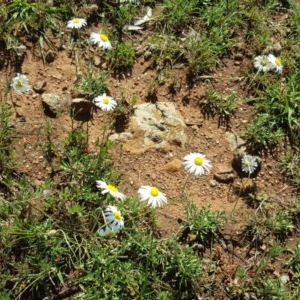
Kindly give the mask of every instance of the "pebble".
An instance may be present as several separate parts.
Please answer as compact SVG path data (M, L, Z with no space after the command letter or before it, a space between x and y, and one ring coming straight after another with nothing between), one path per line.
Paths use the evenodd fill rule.
M215 187L218 186L218 182L215 180L210 180L210 185L211 187Z

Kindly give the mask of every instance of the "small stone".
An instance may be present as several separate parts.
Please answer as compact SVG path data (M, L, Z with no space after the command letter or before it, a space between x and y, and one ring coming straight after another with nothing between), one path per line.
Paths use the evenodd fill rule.
M101 60L99 56L94 56L94 64L96 67L100 66L101 62Z
M49 110L52 114L56 115L58 113L63 111L71 106L71 98L69 94L64 94L64 95L52 93L43 93L41 97L42 103L45 108Z
M278 42L274 44L273 47L274 51L279 52L282 50L282 47L280 43Z
M234 60L237 61L242 61L244 56L242 53L236 53L234 56Z
M80 113L81 114L90 114L91 112L92 106L93 106L91 101L88 100L83 98L75 98L72 100L72 104L71 107L74 111L74 113L75 115Z
M287 284L290 280L289 276L285 274L281 275L283 276L279 276L281 277L279 278L282 285L283 285Z
M227 131L225 134L225 139L228 141L230 148L231 151L236 151L238 149L244 153L246 149L245 145L245 141L239 137L239 136L232 132Z
M196 125L192 125L192 127L191 127L194 133L197 133L199 131L199 127Z
M182 167L182 161L180 159L176 159L176 158L174 159L165 165L164 169L167 171L174 172L179 171Z
M144 59L146 59L146 60L151 58L152 54L151 51L147 50L144 54Z
M133 137L132 133L128 132L123 132L119 134L117 133L115 133L109 136L109 140L112 141L116 141L125 142L132 139Z
M210 180L210 185L211 187L215 187L218 186L218 182L215 180Z
M214 179L222 183L228 183L233 182L233 181L235 178L234 170L232 168L230 164L221 164L217 166L216 171L214 175Z
M52 63L55 59L57 55L55 52L50 51L46 54L45 59L45 61L48 63Z
M248 192L252 191L256 189L256 185L255 181L251 178L242 178L242 188L244 191L248 191Z
M37 81L33 86L33 90L37 93L41 94L42 93L45 91L45 86L46 88L47 82L45 81Z

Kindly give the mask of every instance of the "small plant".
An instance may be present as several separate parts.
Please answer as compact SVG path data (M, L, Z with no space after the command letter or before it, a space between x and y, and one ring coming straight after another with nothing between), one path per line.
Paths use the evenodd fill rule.
M171 0L165 0L163 3L163 9L161 17L161 27L166 29L169 31L173 31L178 32L183 28L190 25L193 21L193 16L198 16L199 12L198 0L184 1L186 0L179 0L175 2Z
M10 121L11 114L9 106L0 98L0 189L4 179L12 170L13 164L12 154L13 152L12 148L13 130L12 125Z
M109 168L110 164L110 160L107 155L108 150L112 147L112 143L109 142L98 145L100 149L97 155L93 157L87 152L88 146L88 138L87 133L84 129L79 128L70 133L69 137L65 140L65 154L63 159L61 159L61 168L64 172L65 180L72 181L76 181L79 189L88 183L95 184L96 180L100 178L106 178L110 173Z
M253 120L251 124L247 126L244 136L247 142L247 145L250 151L255 152L259 152L263 151L267 149L274 151L278 143L283 139L284 133L282 129L278 125L276 121L275 116L268 113L260 113L254 116ZM261 130L262 127L265 130Z
M254 287L256 294L259 299L286 299L287 293L287 292L281 282L280 279L274 279L261 277L256 279L258 280L254 282Z
M48 4L40 2L35 3L25 0L13 0L7 6L7 10L5 16L5 27L7 32L19 39L25 34L31 36L32 40L37 41L40 48L43 59L45 59L44 50L44 44L47 44L49 49L55 50L55 46L52 40L51 32L57 32L59 29L57 25L59 22L59 14L65 13L69 11L68 7L63 5L59 6L52 6ZM7 37L8 35L3 36Z
M300 272L300 246L298 242L297 245L295 247L291 257L288 261L287 264L287 266L291 267L294 271L296 271Z
M213 43L211 39L205 36L202 36L198 33L195 32L190 34L186 40L185 47L186 47L185 52L185 56L187 60L190 73L194 75L197 75L211 71L213 67L217 66L219 52L218 51L218 47Z
M130 68L135 62L135 51L131 44L125 43L119 43L113 47L110 51L106 52L105 58L108 62L111 69L116 70L126 70Z
M263 8L252 4L254 3L250 1L243 5L241 9L241 19L244 21L243 24L246 28L247 32L247 37L249 41L252 41L254 49L260 52L270 44L270 40L274 29L276 28L269 26L267 21L270 17L271 11L275 8L276 4L272 4L272 2L267 1L268 5Z
M57 148L54 142L54 140L53 135L55 126L54 126L53 122L49 121L46 121L43 125L41 129L41 134L44 134L46 138L45 144L44 142L42 146L44 151L44 156L46 160L50 165L52 167L53 167L52 164L53 160L57 155ZM40 135L37 137L40 138Z
M149 50L151 51L155 64L156 65L158 69L162 69L166 67L167 66L173 66L180 56L182 51L179 44L178 39L174 36L170 34L165 34L161 33L163 34L156 34L152 35L149 39Z
M292 217L289 212L284 211L279 211L275 213L274 213L271 218L268 218L268 220L266 224L270 230L272 234L279 236L286 237L295 228Z
M290 179L291 183L297 188L299 188L300 186L300 180L299 163L300 159L299 154L300 154L298 150L293 150L295 151L290 151L288 152L283 156L279 158L280 170L282 174L283 174Z
M84 96L91 101L96 97L102 94L106 91L107 87L106 82L105 82L108 77L109 73L106 71L96 71L94 67L90 65L89 64L86 74L85 74L80 78L75 87L75 91Z
M204 100L200 101L200 106L203 114L208 117L210 116L215 117L217 114L219 117L219 122L218 120L219 126L224 125L229 126L230 118L234 113L237 106L237 102L235 93L231 93L231 95L221 94L216 91L212 89L207 89Z
M291 22L290 20L293 35L297 36L296 37L296 39L299 39L300 37L300 26L298 21L300 17L300 7L298 5L294 5L293 10L292 8Z
M137 6L133 4L135 3L130 3L130 1L127 1L129 2L117 6L108 4L107 6L107 10L108 8L106 15L107 17L111 22L116 33L118 38L118 42L121 42L122 40L123 35L124 27L130 24L134 17L137 16Z
M224 217L225 217L223 212L219 212L213 213L209 208L205 208L197 209L194 204L188 203L186 207L186 220L183 225L183 229L182 234L184 239L186 236L190 236L194 235L193 241L197 240L207 245L211 242L218 233L221 225L224 221Z
M247 230L248 234L251 236L252 242L258 243L267 243L267 241L274 237L278 238L282 240L286 238L293 230L295 228L292 213L288 211L276 211L276 206L268 203L269 199L266 203L261 203L258 209L262 210L260 214L254 215L250 218Z
M297 136L298 120L300 113L298 102L300 98L300 94L296 88L296 83L298 76L297 71L293 76L289 77L287 84L284 86L274 83L267 86L264 95L255 99L255 105L258 112L251 123L248 127L245 135L249 147L258 151L267 148L271 149L275 147L285 134L289 140L293 144L298 142ZM261 130L262 127L266 130Z

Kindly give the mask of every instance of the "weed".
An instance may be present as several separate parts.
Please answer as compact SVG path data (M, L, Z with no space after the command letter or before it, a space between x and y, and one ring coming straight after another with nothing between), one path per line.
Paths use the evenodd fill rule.
M99 150L98 154L94 157L90 155L85 151L88 146L88 139L87 132L80 127L72 132L65 142L65 157L61 161L61 167L64 172L65 180L68 182L77 182L79 185L77 189L74 185L74 197L75 195L75 190L81 194L80 189L85 185L89 183L94 186L96 180L100 179L105 178L110 174L110 161L107 155L108 150L112 147L112 143L109 142L101 144L98 144Z
M166 29L171 32L172 31L177 32L183 28L189 26L193 21L193 16L197 16L199 12L198 0L184 1L186 0L179 0L175 3L171 0L165 0L163 3L163 8L161 18L162 18L160 22L162 28Z
M218 48L213 42L210 38L201 35L195 32L188 36L185 43L185 56L187 60L190 73L197 75L211 71L213 67L215 67L218 61Z
M249 146L253 149L258 150L265 148L273 148L282 138L285 134L287 136L292 144L296 142L295 135L295 131L297 131L299 111L299 93L296 88L297 74L296 72L293 76L289 77L286 85L282 86L279 84L272 84L266 87L266 90L264 95L255 99L255 105L258 112L254 118L252 124L247 129L246 135ZM261 128L266 128L263 132Z
M102 94L106 91L107 87L106 82L105 82L108 77L109 73L106 71L101 71L97 72L93 66L89 64L86 73L79 80L76 84L75 89L76 92L86 97L91 101L96 97Z
M264 280L261 279L263 278L258 278L257 282L255 282L254 286L257 296L261 299L285 299L287 294L280 280L276 279L264 278Z
M269 210L265 210L261 211L261 214L252 216L249 221L248 228L247 227L248 233L252 236L252 240L259 244L263 242L265 243L273 237L276 237L283 241L295 228L292 214L288 211L279 211L281 210L276 211L276 208L272 207L271 209L269 206ZM263 204L260 204L260 209L262 209ZM264 204L267 207L268 204Z
M237 106L237 102L235 93L233 92L229 95L219 93L212 89L207 89L205 95L204 100L200 101L200 107L204 116L209 118L210 116L215 117L217 114L219 118L219 126L222 125L229 126L230 122L230 118L234 113Z
M282 139L284 135L283 131L278 125L276 121L276 117L267 113L258 113L253 119L252 124L248 125L245 132L244 137L247 142L247 146L251 152L259 152L263 151L267 149L274 151L274 150L278 144ZM262 127L265 130L261 130Z
M47 161L50 165L52 165L52 161L55 156L57 151L56 146L53 139L54 127L55 129L54 123L50 121L46 121L44 125L43 123L42 130L46 137L46 141L43 145L43 150L45 154L44 154Z
M178 40L175 36L166 34L155 34L150 37L149 42L149 48L152 54L153 58L154 61L158 69L162 69L166 67L167 66L173 66L174 64L180 56L181 54L181 50L179 45Z
M125 43L119 43L109 51L106 53L105 58L108 62L109 65L112 70L117 70L119 71L131 69L129 68L134 64L135 60L135 51L131 44Z
M38 42L43 57L44 59L44 43L46 43L49 49L55 49L54 43L52 41L50 35L50 31L58 31L57 23L58 23L58 14L69 12L67 6L51 6L44 3L37 2L37 3L28 2L27 0L15 0L8 4L4 21L6 30L11 35L15 36L19 38L26 34L31 36L32 40Z
M4 183L3 180L7 179L8 174L12 172L14 164L13 163L13 152L12 148L13 132L13 128L10 120L11 114L9 106L1 98L0 103L0 182L1 186Z
M297 5L296 4L293 8L291 17L290 22L291 27L293 31L293 34L297 36L296 37L298 40L300 37L300 26L298 21L300 17L300 7Z
M203 13L203 22L205 25L206 34L206 38L210 41L213 46L215 53L221 55L226 52L226 50L231 48L233 44L233 37L234 33L242 23L238 9L238 1L230 1L229 7L224 0L219 3L214 5L210 5L204 6Z
M241 17L244 21L244 26L246 25L247 36L247 40L252 41L255 50L260 52L266 48L270 43L270 39L273 33L274 28L268 24L272 10L278 5L272 1L267 1L267 5L259 7L254 1L249 1L241 10Z
M117 34L118 42L121 42L122 40L124 27L130 24L133 19L137 14L137 6L132 3L124 3L124 5L120 5L116 7L115 5L107 5L108 10L107 15L108 19L110 20L113 25L113 27Z
M187 217L185 223L183 224L182 235L182 239L189 235L191 236L194 235L193 241L197 240L206 245L209 245L219 231L220 226L224 221L224 213L222 212L213 213L209 208L205 208L197 209L194 204L188 203L186 207L186 215Z
M293 185L297 188L299 188L300 186L300 177L298 165L299 165L299 159L300 159L298 150L293 150L295 151L287 151L287 153L283 156L279 158L279 162L280 168L281 173L285 175L285 177L288 177Z

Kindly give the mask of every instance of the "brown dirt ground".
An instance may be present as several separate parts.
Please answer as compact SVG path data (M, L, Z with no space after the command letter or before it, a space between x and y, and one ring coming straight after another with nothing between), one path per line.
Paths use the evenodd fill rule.
M214 188L210 184L214 174L214 167L221 163L231 163L233 155L224 136L227 129L223 126L218 126L218 118L210 119L204 119L199 107L199 100L205 93L206 87L212 87L221 92L235 91L238 97L239 107L235 115L231 120L231 130L238 134L242 133L245 125L250 120L254 110L245 103L246 94L243 79L244 70L252 63L248 60L236 61L231 57L221 60L219 65L213 73L213 78L199 80L191 86L187 84L185 68L172 70L180 83L175 94L171 94L167 83L158 87L156 96L158 101L171 101L181 113L188 125L186 130L188 141L183 148L173 144L167 150L151 150L144 153L133 153L125 151L117 143L111 153L115 163L115 167L122 176L120 189L128 195L136 195L137 188L143 185L155 185L165 192L170 202L161 209L157 210L158 221L163 236L168 237L179 229L179 220L184 218L182 190L186 179L186 174L182 168L175 170L168 170L168 164L175 159L181 160L185 155L193 151L205 153L208 159L212 161L213 168L211 173L201 177L189 176L185 188L185 193L197 207L209 206L214 211L223 210L230 213L235 206L236 219L224 225L223 232L232 237L241 232L249 215L253 211L241 197L233 192L229 185L220 183ZM106 114L99 110L95 112L92 119L87 122L72 120L69 112L65 112L53 119L45 114L41 102L40 95L33 91L21 96L11 93L19 117L12 120L17 134L15 141L17 169L28 177L33 186L38 186L49 178L49 166L44 156L43 147L46 138L43 126L50 119L54 125L54 131L52 137L58 149L62 147L62 141L71 131L72 127L89 127L89 146L92 151L97 151L95 143L101 137L103 125L107 122ZM39 81L47 81L45 92L72 93L75 76L75 68L70 53L66 50L59 51L53 62L49 64L44 64L40 57L33 55L33 49L29 49L22 65L22 73L28 75L32 87ZM111 95L118 99L123 94L128 101L134 96L138 98L139 104L147 101L149 82L154 78L155 72L148 66L152 63L144 59L142 54L134 65L130 75L120 79L110 79L109 83ZM270 157L263 157L261 172L256 179L256 185L268 194L284 199L289 199L294 196L294 191L288 187L282 177L278 172L277 163ZM217 245L217 249L221 253L219 259L223 261L220 265L224 277L231 278L236 267L242 261L230 252L224 253L224 249ZM7 70L1 69L0 84L4 90ZM243 256L245 249L241 247L236 249L234 253ZM242 182L237 178L234 182L234 186L239 186Z

